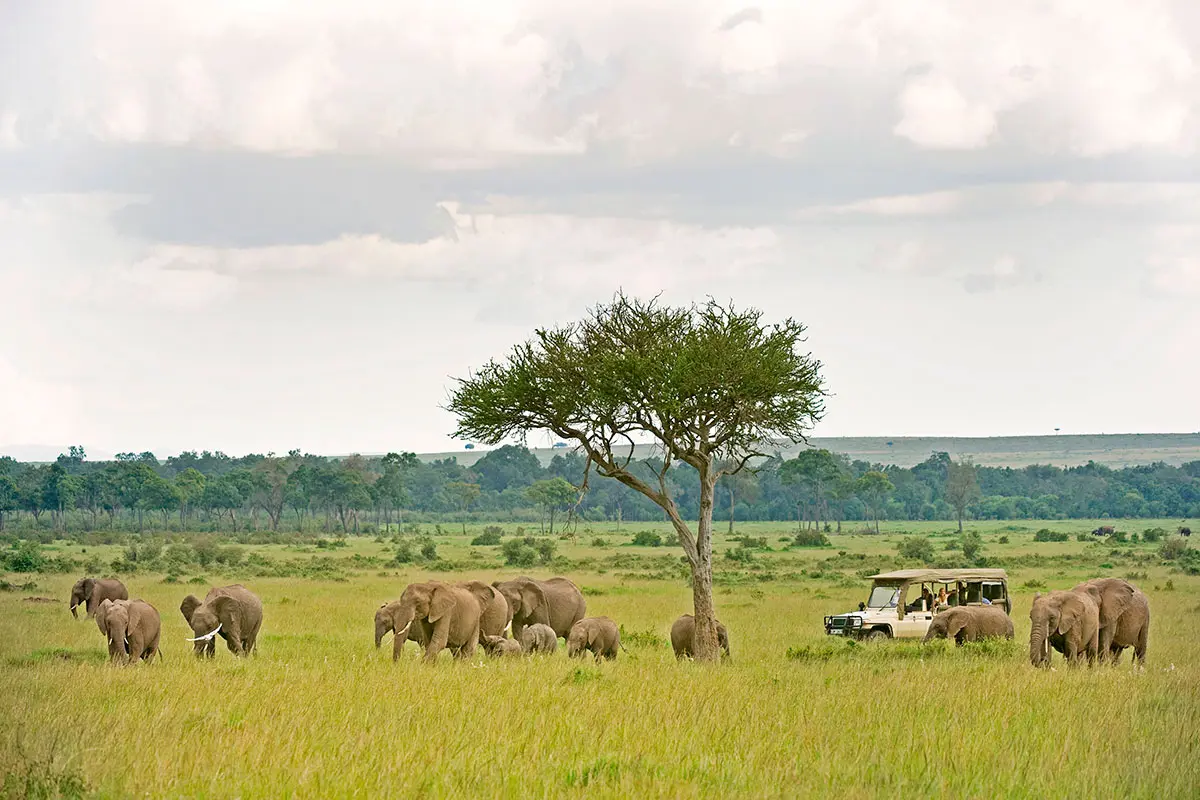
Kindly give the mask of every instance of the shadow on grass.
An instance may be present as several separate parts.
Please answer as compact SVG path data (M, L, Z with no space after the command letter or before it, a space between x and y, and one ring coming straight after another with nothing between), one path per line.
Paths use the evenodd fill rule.
M924 644L918 641L890 641L878 643L864 643L848 639L815 645L806 645L788 648L785 655L789 660L810 663L839 662L884 662L891 663L932 659L959 660L1009 660L1021 654L1024 650L1014 640L994 639L966 643L959 648L947 640L937 640Z
M11 666L32 666L53 663L76 663L103 664L107 659L107 654L99 650L90 649L46 648L33 651L27 655L10 658L7 663Z

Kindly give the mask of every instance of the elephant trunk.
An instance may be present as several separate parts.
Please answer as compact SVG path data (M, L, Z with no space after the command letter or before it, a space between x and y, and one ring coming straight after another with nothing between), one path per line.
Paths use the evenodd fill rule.
M73 601L70 607L70 611L74 619L77 619L77 603Z
M1031 632L1030 645L1030 660L1032 665L1036 667L1045 666L1049 664L1048 620L1043 620L1034 621Z

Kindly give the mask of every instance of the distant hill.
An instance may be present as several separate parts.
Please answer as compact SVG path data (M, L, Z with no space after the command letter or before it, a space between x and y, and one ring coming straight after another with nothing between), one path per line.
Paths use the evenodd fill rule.
M991 437L862 437L812 438L811 445L873 463L910 467L925 460L934 452L945 451L956 459L970 457L979 465L1020 467L1032 464L1049 464L1059 466L1077 466L1091 461L1113 467L1134 466L1161 461L1175 466L1200 459L1200 433L1183 434L1115 434ZM477 447L476 449L442 453L419 454L419 458L425 462L454 456L463 466L471 466L488 451ZM565 449L535 448L531 450L545 464ZM649 445L637 447L637 458L653 454ZM785 457L793 456L800 448L792 447L783 452Z

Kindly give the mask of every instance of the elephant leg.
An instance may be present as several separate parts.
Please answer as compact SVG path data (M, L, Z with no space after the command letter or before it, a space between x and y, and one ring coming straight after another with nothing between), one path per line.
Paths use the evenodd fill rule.
M1133 657L1135 666L1141 667L1145 667L1146 656L1148 641L1148 623L1142 626L1136 643L1134 647L1134 652Z
M447 614L441 618L435 623L430 640L427 644L424 659L426 662L431 663L435 661L442 650L446 648L450 625L449 615Z
M398 636L394 636L393 641L393 661L399 660L403 652L403 647L405 640Z

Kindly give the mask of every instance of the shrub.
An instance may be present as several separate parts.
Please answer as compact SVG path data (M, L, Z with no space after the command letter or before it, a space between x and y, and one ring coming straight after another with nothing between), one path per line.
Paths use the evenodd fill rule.
M437 552L436 543L432 540L426 540L421 547L421 557L427 561L433 561L437 559Z
M913 559L928 563L934 559L934 551L932 543L924 536L909 535L902 538L897 547L898 554L904 558Z
M1166 531L1160 527L1153 528L1144 530L1142 534L1142 540L1145 542L1150 543L1162 541L1166 536Z
M769 549L766 537L757 537L742 536L733 538L735 542L739 542L744 547L748 549L754 549L765 550Z
M42 554L40 545L35 541L26 540L15 544L12 549L0 556L0 567L3 571L24 573L39 572L46 566L46 557Z
M725 551L725 558L731 562L743 564L750 564L754 563L754 554L752 550L747 548L740 544L737 548Z
M410 542L402 541L397 547L393 560L397 564L406 564L411 563L414 559L414 555L413 548Z
M1081 532L1081 533L1076 534L1076 541L1083 542L1087 542L1092 540L1091 534Z
M531 566L537 561L538 551L533 547L526 543L526 539L513 538L503 543L500 549L506 565L510 566L525 567Z
M999 544L1009 544L1010 542L1008 535L1002 535L997 540Z
M974 562L978 560L982 554L982 537L976 532L966 532L961 538L961 547L964 557L969 561Z
M1164 541L1160 548L1160 555L1162 559L1170 561L1181 560L1185 559L1188 554L1189 546L1187 541L1181 537L1174 537Z
M793 542L796 546L803 547L820 547L831 546L829 539L824 533L816 530L809 530L807 531L801 531L794 537Z
M1069 535L1064 532L1058 532L1043 528L1034 533L1034 542L1064 542L1069 540ZM1088 541L1087 534L1081 534L1082 538L1079 541Z
M649 531L641 531L636 533L632 541L633 546L659 547L664 545L662 538L659 534Z
M609 547L609 542L605 539L601 537L597 537L592 540L591 545L598 548L605 548Z
M488 526L483 533L478 535L471 540L471 545L476 546L493 546L501 544L502 532L498 526Z
M536 545L536 549L543 564L547 564L551 563L554 557L557 545L553 539L541 539Z

